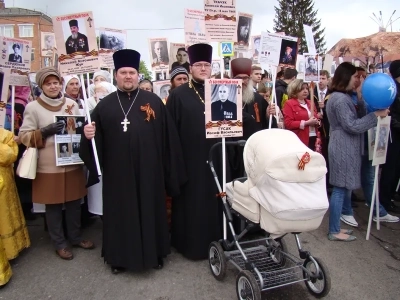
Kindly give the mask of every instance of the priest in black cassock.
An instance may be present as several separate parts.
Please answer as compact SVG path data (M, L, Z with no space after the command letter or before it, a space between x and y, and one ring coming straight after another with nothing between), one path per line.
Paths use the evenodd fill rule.
M186 257L194 260L207 258L209 244L222 238L222 219L221 200L216 197L218 191L210 169L207 163L210 147L222 139L206 139L205 127L204 80L211 78L212 47L207 44L196 44L188 47L188 52L192 77L190 81L172 90L168 98L167 107L171 113L177 127L182 147L184 160L188 177L188 181L183 187L179 196L172 199L171 243L178 251Z
M165 196L165 190L170 197L179 195L181 185L187 180L183 163L179 137L172 119L163 102L155 94L138 89L140 54L133 50L125 49L114 52L115 77L118 89L100 101L91 114L92 123L85 126L80 148L80 156L89 170L88 186L99 183L91 141L94 136L103 178L103 242L102 255L106 263L110 264L113 273L118 273L125 270L140 271L153 267L159 269L163 267L163 258L170 253L170 247Z

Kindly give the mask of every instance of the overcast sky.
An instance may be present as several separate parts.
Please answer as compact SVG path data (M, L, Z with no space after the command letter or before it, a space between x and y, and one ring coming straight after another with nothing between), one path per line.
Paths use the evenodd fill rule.
M128 30L128 48L134 49L140 52L147 65L149 61L148 38L166 37L168 41L177 43L184 42L183 21L183 8L203 9L205 4L203 0L113 0L109 1L95 0L5 0L6 7L12 6L39 10L52 16L88 11L93 11L96 28L102 27ZM353 38L366 36L378 32L378 25L371 20L372 13L378 14L381 9L386 23L395 8L395 0L337 0L331 1L315 0L315 8L319 10L318 16L322 21L322 26L326 28L325 34L328 50L342 38ZM273 31L274 5L278 5L276 0L236 0L238 11L253 14L254 18L252 35L256 35L266 30ZM400 31L400 19L393 24L393 31ZM134 29L153 29L151 30L132 30ZM400 11L394 15L400 17ZM168 30L156 30L164 27ZM175 30L166 28L180 28ZM173 7L169 3L174 3ZM384 6L388 8L383 10Z

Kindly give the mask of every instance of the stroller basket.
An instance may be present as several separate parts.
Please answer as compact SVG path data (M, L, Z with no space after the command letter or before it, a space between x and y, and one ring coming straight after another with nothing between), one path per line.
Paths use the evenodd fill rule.
M282 251L277 255L280 255L279 260L271 258L267 247L260 245L261 246L244 249L244 252L248 259L250 261L254 262L255 266L261 274L263 279L263 290L267 290L306 280L303 276L304 269L301 262L297 262L291 257ZM239 269L246 269L245 265L245 261L239 251L234 251L230 252L226 252L225 254L228 261L231 260L231 263L235 265ZM256 272L252 271L253 274L260 285L261 283Z
M233 209L232 199L228 198L226 192L222 188L212 160L213 151L223 143L216 143L210 150L208 162L220 194L219 195L223 203L223 210L232 237L229 241L225 230L223 240L212 242L209 247L209 266L214 277L220 281L225 279L228 261L240 271L236 279L236 289L238 299L255 300L261 300L261 292L297 283L304 281L309 292L316 297L320 298L328 295L331 285L329 270L321 260L312 256L310 252L302 249L298 232L293 232L298 251L298 257L288 252L283 236L273 239L270 233L263 230L257 222L247 219L244 215ZM239 218L245 225L240 229L240 233L236 233L233 224L234 218ZM246 141L226 141L225 146L245 147ZM248 235L254 229L259 229L256 233L252 232L253 238ZM241 183L247 178L240 178Z

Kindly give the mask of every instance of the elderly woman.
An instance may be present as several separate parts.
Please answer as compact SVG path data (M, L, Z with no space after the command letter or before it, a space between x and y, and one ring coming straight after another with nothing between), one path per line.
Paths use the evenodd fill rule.
M311 112L311 101L307 99L308 93L308 86L304 84L303 80L299 79L296 79L289 84L287 89L289 100L286 101L284 107L283 107L284 123L285 128L294 132L304 144L314 151L315 149L316 140L317 138L316 127L320 125L320 117L315 108Z
M99 177L100 182L96 184L89 187L88 190L87 200L88 206L88 210L91 214L102 216L103 214L102 188L102 177ZM88 99L88 107L90 112L92 112L98 103L105 97L116 90L116 87L110 83L105 81L100 81L95 84L94 92L94 96Z
M0 128L0 248L0 286L6 284L11 274L11 270L8 261L16 258L22 250L30 246L30 241L26 224L14 180L13 163L17 160L18 146L14 139L14 134L4 129Z
M95 84L94 89L94 93L92 97L88 98L87 102L88 108L91 113L94 108L95 108L98 103L98 102L111 93L117 90L115 86L108 82L104 81L100 81Z
M64 206L66 213L66 225L71 244L85 249L94 249L94 243L82 239L80 230L81 204L81 199L86 194L84 173L81 165L76 165L61 167L56 167L55 136L63 130L63 122L54 122L55 116L66 115L80 115L77 102L63 96L62 91L62 78L56 69L47 67L40 70L36 76L36 80L43 92L37 100L29 103L26 107L24 114L24 120L19 133L19 138L26 146L35 147L39 150L36 178L32 181L32 201L36 203L45 204L47 226L50 237L60 258L68 260L74 259L65 237L62 224L62 211Z
M82 100L82 96L80 92L81 84L79 77L75 75L67 75L69 76L64 76L63 81L64 83L63 88L64 96L75 101L77 104L80 111L79 115L80 114L84 114L84 101Z
M89 97L93 97L94 95L94 88L97 83L103 82L107 82L111 84L113 83L112 80L112 76L109 72L104 70L100 70L100 71L95 72L93 76L93 84L90 85L89 90Z
M140 81L139 86L140 89L145 90L151 92L153 92L153 85L151 81L147 79L142 79L144 80Z
M390 112L386 109L373 112L366 114L365 104L363 100L359 100L357 105L360 112L364 112L362 117L358 115L350 94L355 87L358 74L355 66L348 62L344 62L337 67L332 82L332 92L326 107L326 111L330 126L330 137L328 149L330 172L330 177L329 181L333 185L333 189L330 200L330 210L328 239L332 241L353 241L357 239L352 234L352 230L345 230L340 228L340 222L341 218L345 220L347 224L352 224L356 227L358 225L354 218L351 203L351 191L361 187L361 161L364 138L364 133L377 125L377 117L385 117Z

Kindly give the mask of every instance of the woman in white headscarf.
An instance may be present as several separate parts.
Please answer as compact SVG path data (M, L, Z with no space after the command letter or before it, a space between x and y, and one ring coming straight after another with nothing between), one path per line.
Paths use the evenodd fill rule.
M101 82L97 82L94 86L94 89L93 96L89 97L87 102L88 108L90 112L90 114L100 100L116 90L116 87L111 84L111 83L103 81L99 81Z
M94 83L90 85L89 90L89 95L90 97L94 96L94 88L96 84L96 83L103 82L107 82L111 84L112 84L112 75L107 71L101 70L96 72L95 72L93 76L93 81Z
M87 196L88 200L88 209L90 213L97 215L102 216L103 212L102 189L102 179L100 176L100 182L88 188L88 192ZM103 81L95 83L94 90L94 95L87 100L88 108L90 112L95 108L99 101L100 101L105 97L116 90L116 87L111 84L111 83Z
M80 93L81 83L79 77L75 75L68 75L63 77L63 90L64 96L73 100L77 103L80 111L81 115L85 115L84 110L84 101L82 100L82 96Z

